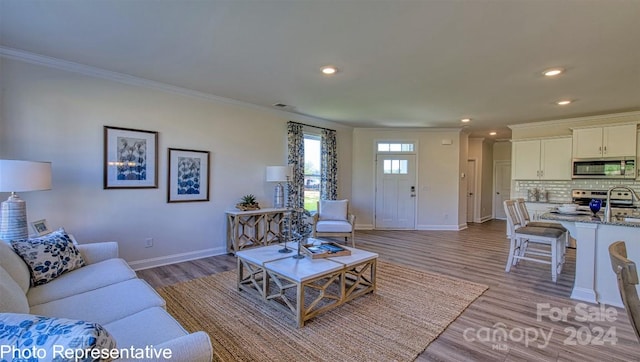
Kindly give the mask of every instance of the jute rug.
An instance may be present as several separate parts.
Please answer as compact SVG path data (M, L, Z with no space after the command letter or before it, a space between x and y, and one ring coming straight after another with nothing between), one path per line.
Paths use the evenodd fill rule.
M162 288L158 290L167 303L167 310L189 331L204 330L210 335L216 360L225 361L412 361L488 287L478 284L437 274L420 271L388 263L378 262L376 293L363 296L308 321L303 328L296 328L295 317L265 303L258 297L246 292L238 292L236 288L236 271L229 271Z

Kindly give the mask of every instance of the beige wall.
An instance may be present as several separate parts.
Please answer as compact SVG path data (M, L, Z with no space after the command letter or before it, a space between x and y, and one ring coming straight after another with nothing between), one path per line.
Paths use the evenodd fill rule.
M512 145L510 141L498 141L493 144L493 160L496 161L500 160L504 160L511 161L511 149Z
M353 131L353 166L352 207L357 217L356 223L359 229L370 229L374 227L375 198L375 147L376 141L412 141L417 143L417 157L418 171L416 188L417 192L416 225L417 229L456 229L465 224L464 218L460 220L459 211L459 192L460 156L461 142L459 130L393 129L370 129L360 128ZM451 145L442 145L444 139L453 141Z
M53 173L53 190L21 194L27 202L29 221L47 219L51 228L64 227L82 242L112 240L119 241L121 255L135 266L141 267L225 252L226 238L225 210L232 208L243 194L254 193L261 205L272 206L273 184L264 182L266 165L286 165L286 122L290 119L338 129L339 197L351 198L351 128L275 111L166 92L5 59L1 62L0 83L2 87L0 117L0 158L52 161ZM103 190L103 129L104 125L159 131L159 189ZM167 203L167 151L169 147L211 151L210 202ZM154 247L144 248L144 238L154 238Z

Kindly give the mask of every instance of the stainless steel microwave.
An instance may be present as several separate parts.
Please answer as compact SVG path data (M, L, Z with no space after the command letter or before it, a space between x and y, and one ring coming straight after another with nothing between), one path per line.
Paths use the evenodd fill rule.
M609 158L587 159L573 159L572 166L573 167L572 176L574 179L579 178L607 178L630 179L636 179L636 157L625 157L623 158Z

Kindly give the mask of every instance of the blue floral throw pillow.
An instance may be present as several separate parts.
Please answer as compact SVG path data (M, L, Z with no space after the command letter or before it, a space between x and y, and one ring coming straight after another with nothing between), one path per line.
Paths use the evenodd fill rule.
M66 272L85 266L85 262L79 251L63 228L49 234L36 238L11 241L11 244L16 252L25 262L29 266L31 274L31 285L34 286L45 284Z
M96 323L60 318L55 318L26 314L0 313L0 347L0 361L99 361L110 360L110 351L116 349L116 343L112 336L100 325Z

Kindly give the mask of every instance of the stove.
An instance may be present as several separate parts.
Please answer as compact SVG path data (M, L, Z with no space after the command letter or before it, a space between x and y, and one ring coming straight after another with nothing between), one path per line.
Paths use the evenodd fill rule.
M625 190L612 190L610 199L611 215L615 217L624 217L631 216L635 209L633 205L633 195L629 192ZM606 207L607 190L590 190L574 189L572 192L572 202L588 209L589 202L593 199L598 199L602 200L602 211Z

